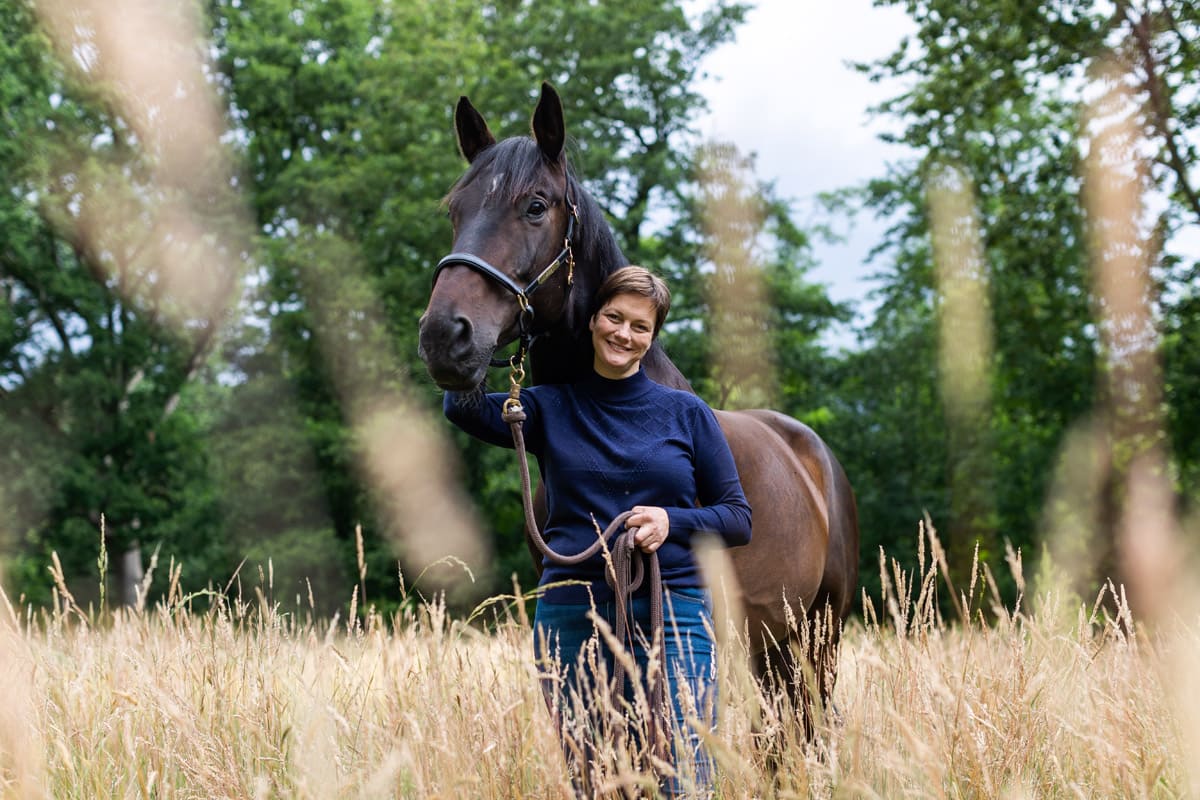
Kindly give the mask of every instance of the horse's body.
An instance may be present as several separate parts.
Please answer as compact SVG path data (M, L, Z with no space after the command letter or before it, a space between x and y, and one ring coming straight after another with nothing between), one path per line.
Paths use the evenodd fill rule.
M421 354L433 378L443 389L468 390L481 386L494 352L523 334L538 333L529 351L533 383L569 382L593 363L587 325L594 293L605 276L627 263L597 205L568 171L562 150L565 137L560 99L544 84L533 122L534 138L516 137L496 143L483 119L464 96L455 115L460 147L471 166L447 198L455 228L454 254L442 260L420 331ZM836 651L841 622L850 608L857 581L858 533L855 497L843 470L827 446L810 428L787 416L769 410L717 411L754 516L751 543L729 551L739 583L752 648L760 673L780 676L791 691L803 685L791 642L813 663L819 694L827 698L836 674ZM649 376L660 383L690 390L690 386L656 342L642 362ZM574 255L573 285L568 286L568 264L555 269L555 253ZM807 635L804 619L821 623L818 636ZM513 294L523 297L531 312L525 314ZM550 263L550 274L531 288Z

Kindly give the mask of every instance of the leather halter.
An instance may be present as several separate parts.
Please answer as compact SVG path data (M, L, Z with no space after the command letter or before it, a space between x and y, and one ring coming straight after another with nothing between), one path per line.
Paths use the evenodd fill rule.
M432 281L434 286L443 269L453 266L466 266L493 281L515 296L520 308L518 319L520 341L518 357L527 352L534 337L532 329L534 314L530 296L539 288L565 263L568 269L567 282L568 288L573 282L574 261L572 243L578 217L578 207L570 200L569 195L564 194L564 200L569 214L563 248L551 262L523 288L504 272L480 257L466 252L454 252L442 258L436 266ZM493 366L503 366L511 364L510 359L493 359L489 362Z

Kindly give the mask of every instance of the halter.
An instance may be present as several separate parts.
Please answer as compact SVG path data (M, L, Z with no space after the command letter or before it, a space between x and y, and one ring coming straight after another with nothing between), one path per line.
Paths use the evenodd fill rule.
M568 194L563 195L569 213L563 248L548 266L523 288L502 271L478 256L465 252L454 252L441 259L436 266L433 278L434 286L443 269L452 266L465 266L489 278L514 295L520 308L518 319L520 344L517 355L512 358L522 361L534 337L532 326L534 314L530 296L541 286L565 263L568 269L567 280L568 288L573 282L574 259L572 248L572 242L578 217L578 207L570 199ZM513 360L492 358L490 364L494 367L510 365Z

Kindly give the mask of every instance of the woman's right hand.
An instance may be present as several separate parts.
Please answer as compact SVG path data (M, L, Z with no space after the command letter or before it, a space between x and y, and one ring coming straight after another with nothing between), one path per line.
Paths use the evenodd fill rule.
M653 553L666 541L669 531L670 523L666 510L660 507L644 506L636 506L631 509L633 513L626 519L626 528L637 528L634 538L636 546L645 553Z

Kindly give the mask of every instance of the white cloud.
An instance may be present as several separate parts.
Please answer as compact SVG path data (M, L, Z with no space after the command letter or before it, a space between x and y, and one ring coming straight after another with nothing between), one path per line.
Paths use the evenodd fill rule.
M744 153L755 153L758 177L775 183L779 196L797 201L800 222L816 194L848 186L883 174L885 162L903 153L877 140L886 122L870 119L868 108L898 91L898 87L874 84L847 64L851 61L871 61L891 53L914 25L898 8L873 8L869 0L803 0L760 0L737 32L737 40L715 51L703 65L711 77L702 86L710 105L710 114L700 125L704 135L733 142ZM861 301L870 287L865 276L874 270L862 264L868 250L877 242L881 225L861 219L845 245L819 245L815 252L821 264L809 277L828 286L833 299Z

